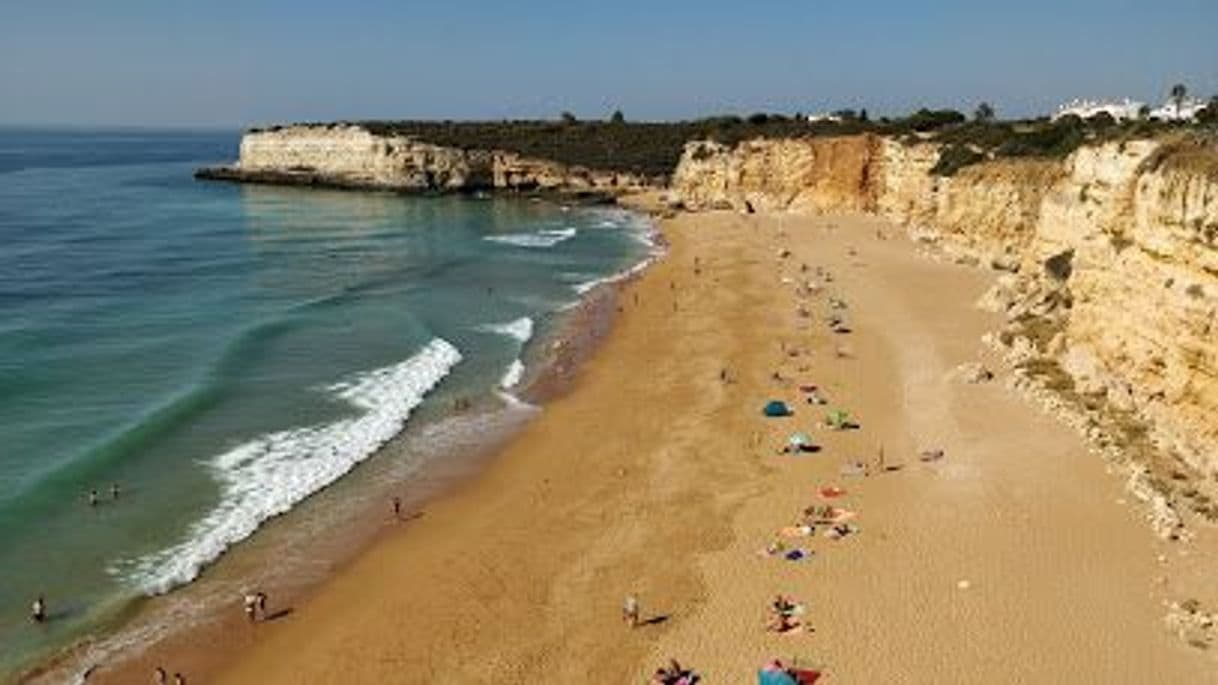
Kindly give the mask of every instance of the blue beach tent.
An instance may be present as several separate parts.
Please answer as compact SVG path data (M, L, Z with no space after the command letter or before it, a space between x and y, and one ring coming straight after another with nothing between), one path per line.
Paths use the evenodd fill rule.
M780 671L760 671L758 674L758 685L798 685L796 679L787 673Z
M773 400L766 404L763 410L763 414L768 417L784 417L792 414L791 410L783 401Z

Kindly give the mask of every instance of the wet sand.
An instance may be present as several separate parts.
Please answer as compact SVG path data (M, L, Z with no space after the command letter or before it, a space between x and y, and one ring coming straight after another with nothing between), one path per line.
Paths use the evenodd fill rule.
M670 255L620 292L621 313L603 346L576 374L572 391L554 400L475 477L427 507L427 515L394 528L279 621L243 627L217 642L146 655L198 683L461 682L640 682L672 656L701 672L708 682L749 682L764 659L782 657L824 668L827 682L1213 682L1216 665L1208 653L1188 647L1162 629L1163 602L1170 589L1159 554L1177 554L1155 539L1135 508L1121 504L1121 484L1072 432L1002 387L1003 371L979 340L997 322L972 306L990 280L984 272L920 258L898 230L871 219L715 214L681 215L662 224ZM858 533L836 541L817 536L783 541L815 552L798 563L756 554L807 505L824 503L816 491L827 484L848 491L831 503L857 511ZM811 632L779 635L764 631L766 601L780 591L805 603ZM794 292L804 264L827 267L835 278L821 294L802 299ZM1000 373L993 383L971 385L947 378L956 365L979 358ZM824 449L797 458L775 453L793 430L808 432ZM833 334L824 323L829 295L846 300L851 334ZM842 463L874 459L881 445L892 472L844 477ZM848 408L861 427L836 433L821 426L827 408ZM623 627L618 610L627 593L639 596L646 626ZM801 382L819 384L832 404L821 408L799 402ZM794 417L765 420L759 410L769 398L792 403ZM915 455L927 448L943 448L943 460L923 464ZM101 670L95 682L123 681ZM803 301L812 317L795 313Z

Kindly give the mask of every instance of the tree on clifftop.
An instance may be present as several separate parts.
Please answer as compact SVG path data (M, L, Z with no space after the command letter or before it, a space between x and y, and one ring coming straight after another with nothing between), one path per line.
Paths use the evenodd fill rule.
M977 107L974 113L975 121L988 123L994 120L996 115L994 108L987 102L981 102Z
M1173 85L1170 91L1170 96L1175 106L1176 114L1177 118L1179 118L1182 105L1187 93L1187 88L1183 83L1178 83Z
M565 111L560 114L561 121L565 124L574 124L579 122L575 115L568 111Z
M617 124L621 124L625 122L624 115L620 109L614 111L610 119L611 123Z

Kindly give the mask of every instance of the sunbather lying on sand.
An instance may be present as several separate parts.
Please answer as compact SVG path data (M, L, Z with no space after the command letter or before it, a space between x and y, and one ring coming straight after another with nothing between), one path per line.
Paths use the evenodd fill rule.
M826 506L810 506L803 511L807 524L816 525L824 525L841 523L854 517L855 513L845 509L824 505Z
M802 613L802 607L781 595L777 595L770 608L770 617L765 628L774 632L785 633L800 628L803 622L796 616Z
M657 669L651 681L665 685L693 685L700 681L700 676L691 670L682 668L680 664L673 658L667 667Z
M827 538L835 540L839 540L857 532L858 529L853 525L846 523L840 523L834 525L823 534Z
M799 619L786 615L773 615L767 623L766 629L773 632L786 633L798 629L801 625Z
M920 460L924 462L930 462L937 461L943 458L945 454L944 450L940 448L922 451L920 455Z
M839 470L843 476L857 477L870 475L868 465L860 461L854 461L842 465Z
M784 615L793 615L799 606L789 598L782 595L776 595L771 605L771 612Z

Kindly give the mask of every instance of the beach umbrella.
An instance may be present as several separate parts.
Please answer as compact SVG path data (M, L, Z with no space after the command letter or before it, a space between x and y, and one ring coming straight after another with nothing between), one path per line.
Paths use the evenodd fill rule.
M826 423L830 426L836 429L841 429L847 427L849 420L849 416L848 412L839 409L829 413L826 418Z
M791 434L788 440L788 445L797 449L802 449L813 445L812 439L805 433L798 432Z

